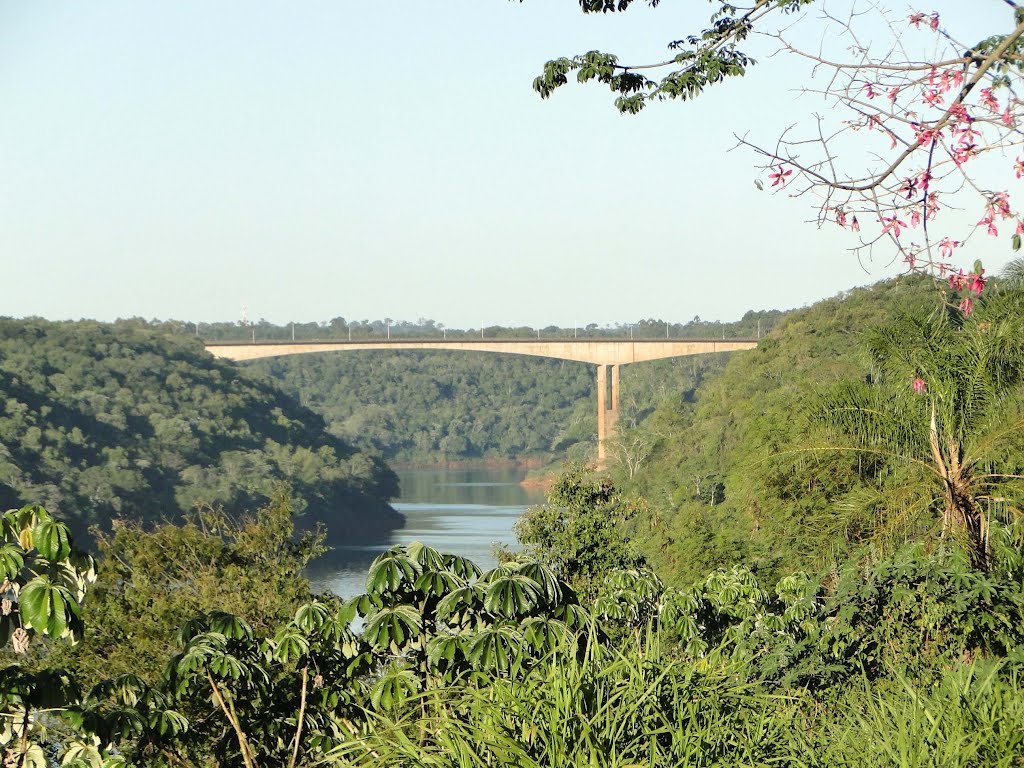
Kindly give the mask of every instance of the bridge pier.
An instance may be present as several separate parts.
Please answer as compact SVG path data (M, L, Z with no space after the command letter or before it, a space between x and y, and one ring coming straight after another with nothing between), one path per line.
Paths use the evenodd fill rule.
M617 431L619 395L619 364L610 365L600 364L597 367L598 430L597 464L600 469L606 462L608 441L614 438Z

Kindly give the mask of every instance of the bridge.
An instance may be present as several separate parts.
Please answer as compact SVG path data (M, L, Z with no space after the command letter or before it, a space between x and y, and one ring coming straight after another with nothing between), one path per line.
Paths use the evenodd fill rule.
M598 464L603 465L606 459L608 441L615 435L618 419L619 367L631 363L685 356L752 349L757 346L757 339L706 340L678 339L641 340L623 339L523 340L504 339L395 340L354 341L250 342L207 343L206 348L215 356L237 361L246 361L279 356L343 351L394 350L433 350L486 352L544 357L588 363L597 366L598 440Z

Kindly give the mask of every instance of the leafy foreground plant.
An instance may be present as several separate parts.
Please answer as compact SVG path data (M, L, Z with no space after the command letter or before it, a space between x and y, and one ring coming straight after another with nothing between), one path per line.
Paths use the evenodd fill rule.
M4 579L0 587L0 647L10 646L17 653L24 653L36 635L75 642L82 637L81 605L88 586L96 577L92 557L74 548L68 527L51 517L41 506L26 506L6 512L0 519L0 567ZM45 766L46 760L39 742L43 730L37 713L63 708L77 698L78 690L73 680L61 670L30 671L15 663L0 670L0 737L4 765Z
M737 669L717 663L674 660L650 649L646 655L606 648L592 632L583 654L578 656L576 646L562 648L541 660L523 678L495 678L482 685L460 685L426 691L409 700L400 714L366 711L371 728L366 735L338 746L328 757L344 765L487 766L682 766L754 765L776 754L788 721L771 715L785 700L753 692Z
M44 744L68 766L300 767L326 763L427 766L635 766L866 765L979 766L1024 760L1024 745L1018 737L1024 570L1020 531L1001 528L992 569L978 571L961 552L927 553L917 546L869 567L857 562L822 580L798 573L767 590L744 568L716 572L688 591L667 590L649 570L609 572L588 612L550 567L509 561L484 574L469 560L416 544L383 553L369 568L366 593L343 604L335 600L306 602L278 629L258 630L244 618L211 610L182 625L164 674L148 681L130 673L102 682L81 698L71 677L55 669L31 674L16 666L0 678L9 722L8 755L15 764L45 766ZM78 602L48 600L66 612L37 614L31 595L62 569L60 557L72 557L69 538L39 509L7 513L7 563L20 563L21 624L73 633ZM973 658L988 676L963 677L964 660ZM878 748L865 763L856 739L871 739ZM58 725L58 713L69 731L32 734L43 723ZM359 635L351 627L356 614L365 622Z
M791 765L826 768L892 765L904 768L955 768L1020 766L1024 757L1024 702L1019 671L1006 669L1006 662L976 664L950 669L929 689L902 676L883 685L864 684L853 686L825 716L810 718L790 731Z

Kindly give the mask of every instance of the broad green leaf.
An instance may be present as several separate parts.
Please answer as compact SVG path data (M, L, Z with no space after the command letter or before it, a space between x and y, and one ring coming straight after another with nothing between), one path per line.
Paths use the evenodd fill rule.
M286 627L277 633L274 639L272 657L281 662L291 662L301 658L309 652L309 642L295 627Z
M66 587L52 583L41 577L37 577L29 582L21 591L19 598L20 615L23 625L56 638L62 637L69 633L69 622L79 614L79 606Z
M52 562L59 562L65 560L70 554L72 550L70 530L64 523L55 520L48 515L39 519L32 532L33 542L37 550L42 557Z
M225 612L215 611L208 615L210 630L223 635L229 639L242 640L251 640L254 634L251 626L244 619Z
M484 607L488 612L509 618L528 614L537 606L541 596L541 586L531 578L521 573L511 573L506 575L500 575L487 586L484 602Z
M407 545L406 550L413 559L424 571L431 570L444 570L446 567L443 555L439 551L420 542L415 541Z
M368 618L367 623L363 630L362 636L371 646L381 649L389 649L394 653L398 653L409 641L418 637L422 630L422 618L416 609L408 605L398 605L380 609L377 613Z
M309 633L320 629L330 616L330 610L328 606L322 603L316 602L311 602L303 605L298 608L295 615L294 622L297 627L303 631Z
M422 570L419 564L407 553L399 549L392 549L377 557L370 566L366 580L366 588L368 593L377 594L388 592L395 592L404 583L412 583Z

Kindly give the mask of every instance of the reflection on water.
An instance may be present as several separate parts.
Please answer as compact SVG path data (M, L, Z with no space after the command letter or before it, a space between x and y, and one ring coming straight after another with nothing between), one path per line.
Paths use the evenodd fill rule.
M355 546L338 546L311 566L309 574L316 590L328 589L345 597L363 592L366 569L374 558L391 546L418 541L442 551L466 556L486 570L496 564L491 554L494 543L514 545L516 541L511 527L527 507L544 502L543 491L523 488L519 483L525 475L525 470L514 468L499 469L419 470L399 472L402 496L392 505L406 516L406 524L383 541Z

